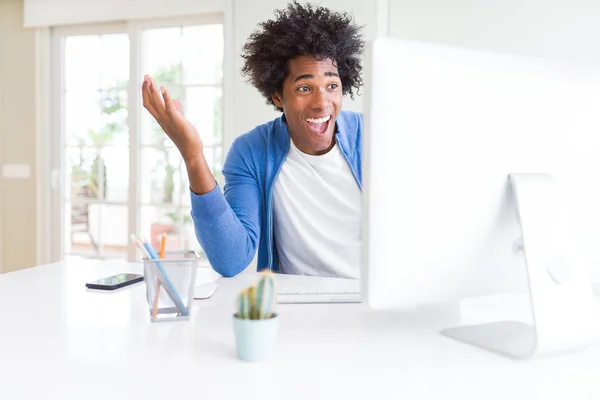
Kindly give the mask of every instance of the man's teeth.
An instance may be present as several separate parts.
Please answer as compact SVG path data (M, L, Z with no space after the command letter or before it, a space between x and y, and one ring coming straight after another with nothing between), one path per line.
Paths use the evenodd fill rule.
M310 123L323 123L329 121L329 120L331 116L329 115L322 118L315 119L311 118L307 118L306 121Z

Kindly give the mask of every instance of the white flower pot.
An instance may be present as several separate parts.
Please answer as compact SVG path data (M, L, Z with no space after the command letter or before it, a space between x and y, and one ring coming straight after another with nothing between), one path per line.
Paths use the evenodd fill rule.
M260 362L270 360L275 352L279 326L279 318L276 313L272 318L260 320L241 319L233 315L233 322L237 357L242 360L252 362Z

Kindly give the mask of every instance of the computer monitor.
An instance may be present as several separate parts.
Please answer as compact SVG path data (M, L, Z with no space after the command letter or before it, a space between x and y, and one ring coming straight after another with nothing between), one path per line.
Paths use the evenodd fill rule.
M375 310L405 308L503 293L530 292L534 325L510 321L444 330L446 336L520 359L579 348L595 343L600 331L600 316L589 279L600 267L600 74L591 68L521 56L385 37L370 42L365 63L365 129L363 137L363 267L361 282L362 299Z

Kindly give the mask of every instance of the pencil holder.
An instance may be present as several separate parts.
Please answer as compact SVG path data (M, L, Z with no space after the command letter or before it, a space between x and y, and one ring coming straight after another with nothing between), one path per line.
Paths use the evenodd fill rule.
M152 322L165 321L186 320L190 318L193 301L195 280L200 257L196 251L167 251L162 259L143 258L144 280L146 287L146 297Z

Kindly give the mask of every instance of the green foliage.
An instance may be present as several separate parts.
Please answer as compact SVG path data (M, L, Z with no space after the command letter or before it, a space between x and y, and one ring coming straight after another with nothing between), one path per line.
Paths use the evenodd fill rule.
M276 301L275 274L270 271L265 271L260 273L256 284L245 289L238 294L237 301L237 307L236 318L256 320L273 318Z
M86 132L82 132L77 139L80 152L79 159L79 164L72 168L72 176L74 187L81 187L86 196L100 198L106 197L106 193L107 187L105 163L103 158L99 153L101 148L111 142L119 133L124 132L127 114L119 111L123 110L127 110L122 90L102 90L99 104L103 118L108 121L97 130L90 129ZM84 166L84 148L91 147L98 153L90 166ZM120 82L119 87L126 87L127 82ZM100 182L104 183L100 187Z
M182 64L172 64L165 66L161 67L157 73L153 75L153 78L158 85L171 84L178 84L182 82Z

